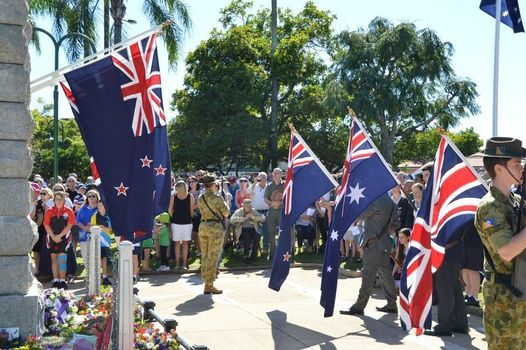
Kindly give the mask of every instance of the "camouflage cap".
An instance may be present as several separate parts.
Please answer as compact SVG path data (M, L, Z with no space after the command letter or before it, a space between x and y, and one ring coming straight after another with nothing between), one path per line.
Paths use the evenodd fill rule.
M213 174L212 173L208 173L202 177L200 181L205 185L208 185L213 183L217 181L217 177Z
M522 158L526 157L526 149L522 147L522 143L519 139L508 137L493 137L488 139L486 143L485 148L482 153L483 153L484 157L505 158L519 157Z

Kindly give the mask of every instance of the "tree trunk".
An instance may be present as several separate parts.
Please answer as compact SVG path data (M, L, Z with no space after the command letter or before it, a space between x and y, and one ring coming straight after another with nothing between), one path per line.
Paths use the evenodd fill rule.
M108 48L110 45L110 35L109 31L110 25L109 26L110 18L109 20L110 14L110 5L109 0L104 0L104 22L103 26L104 36L104 48Z
M386 162L390 164L394 169L395 165L394 163L393 165L393 153L394 139L391 137L387 131L382 131L381 150L383 156Z
M114 38L114 44L122 41L122 19L124 18L126 10L126 6L124 5L123 0L112 0L111 14L114 21L114 32L113 30Z
M274 68L271 68L271 122L270 145L270 165L273 170L277 165L277 148L278 132L277 128L278 116L278 91L279 87L276 73ZM272 0L271 19L271 57L274 62L274 56L277 46L277 0ZM273 63L272 67L274 67Z

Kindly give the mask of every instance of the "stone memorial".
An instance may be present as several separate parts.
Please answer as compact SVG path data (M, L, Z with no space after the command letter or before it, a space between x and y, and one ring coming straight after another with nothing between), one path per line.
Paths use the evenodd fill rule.
M41 336L43 329L43 311L42 286L33 276L33 263L29 254L38 237L36 225L28 218L31 204L28 180L32 169L32 160L28 145L32 135L34 124L29 110L30 94L29 84L30 64L28 49L31 30L28 20L28 8L25 0L0 0L0 187L0 328L19 328L22 339L30 335Z

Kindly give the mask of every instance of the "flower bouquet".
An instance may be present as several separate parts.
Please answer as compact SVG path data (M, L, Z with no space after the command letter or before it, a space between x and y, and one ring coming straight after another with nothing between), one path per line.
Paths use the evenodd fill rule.
M179 349L179 345L176 339L177 335L175 329L168 333L167 332L163 332L158 328L156 323L135 323L135 349L171 350L175 350Z

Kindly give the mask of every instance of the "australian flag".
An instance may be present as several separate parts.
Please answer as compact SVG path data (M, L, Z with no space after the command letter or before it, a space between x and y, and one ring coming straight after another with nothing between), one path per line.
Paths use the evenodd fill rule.
M480 8L481 10L495 18L496 16L496 1L501 1L501 22L513 29L514 33L524 32L524 29L522 21L518 4L518 0L482 0L480 4Z
M96 170L100 178L99 190L104 194L104 202L111 220L115 234L136 242L151 236L154 217L167 209L171 191L171 176L167 138L166 119L163 109L160 74L156 47L155 34L145 38L107 56L65 74L67 84L62 85L78 124L89 155L93 157L92 168Z
M381 155L363 129L358 119L353 117L341 183L337 190L336 202L331 223L325 251L322 276L320 304L325 308L324 316L329 317L333 316L340 260L340 242L343 236L350 226L365 209L380 196L397 185L398 183L392 172L387 166Z
M408 251L404 262L400 284L400 316L402 328L408 330L416 328L416 334L421 334L423 329L431 329L432 283L432 275L440 266L443 260L445 252L445 245L451 241L456 231L470 220L474 220L474 216L481 198L487 193L487 188L478 175L464 160L460 152L447 137L443 135L436 154L433 169L423 194L423 199L414 224Z
M276 250L273 260L269 284L269 288L279 291L289 272L290 266L290 259L292 255L293 243L291 239L291 228L302 213L317 200L325 194L335 188L337 184L333 178L298 133L294 129L291 133L288 161L288 168L282 201L282 206L280 219L278 244Z

